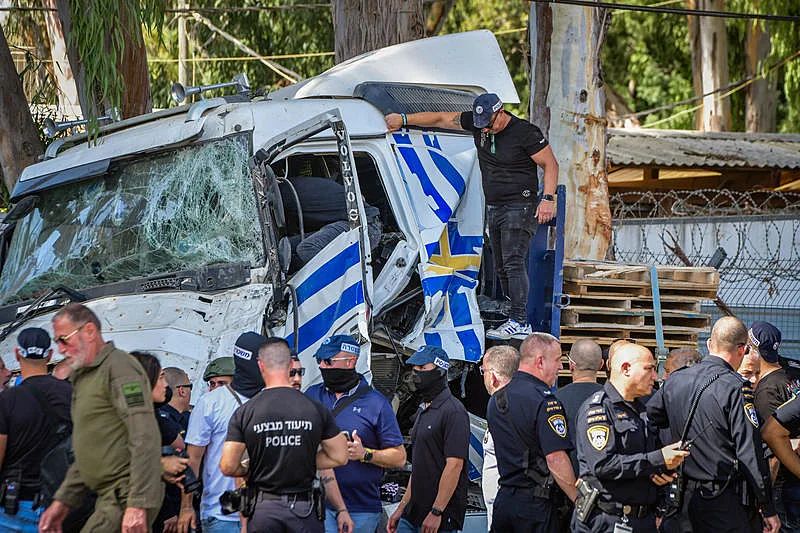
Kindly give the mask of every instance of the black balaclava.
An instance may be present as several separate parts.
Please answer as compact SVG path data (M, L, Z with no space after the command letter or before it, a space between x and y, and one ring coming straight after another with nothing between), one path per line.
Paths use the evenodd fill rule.
M430 402L447 387L447 372L439 367L434 369L425 371L416 370L412 370L412 383L414 391L426 403Z
M320 370L325 387L331 392L336 393L343 393L349 391L361 382L362 376L356 372L355 368L350 369L336 368L329 368L321 367Z
M252 398L266 386L258 366L258 352L261 345L265 343L267 339L263 336L252 331L241 334L235 343L233 354L235 369L231 385L234 390L248 398Z

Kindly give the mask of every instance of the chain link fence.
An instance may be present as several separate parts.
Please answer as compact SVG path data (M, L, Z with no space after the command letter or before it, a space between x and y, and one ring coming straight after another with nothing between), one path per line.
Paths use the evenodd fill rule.
M748 325L756 320L766 320L780 328L784 336L783 351L800 357L800 194L765 191L696 190L659 192L626 192L612 195L610 200L614 230L608 258L619 262L669 265L716 266L720 273L719 299ZM723 315L719 307L710 302L703 308L716 318Z

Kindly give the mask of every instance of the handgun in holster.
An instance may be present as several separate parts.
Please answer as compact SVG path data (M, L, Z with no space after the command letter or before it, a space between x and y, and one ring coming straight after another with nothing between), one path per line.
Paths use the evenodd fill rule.
M577 486L578 492L575 505L576 516L579 521L585 523L596 506L600 491L585 480L579 479Z
M323 521L325 520L326 510L326 494L324 485L320 482L319 478L315 478L312 484L312 490L311 495L315 514L318 520Z

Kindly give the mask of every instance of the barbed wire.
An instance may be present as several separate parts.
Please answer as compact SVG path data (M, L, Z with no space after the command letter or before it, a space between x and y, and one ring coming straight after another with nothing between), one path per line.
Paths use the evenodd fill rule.
M754 191L706 190L693 191L641 192L616 193L609 198L614 224L610 255L618 261L654 264L684 265L687 261L696 266L708 265L718 248L722 248L728 255L719 267L720 279L719 295L731 306L774 308L800 308L800 194L770 190Z

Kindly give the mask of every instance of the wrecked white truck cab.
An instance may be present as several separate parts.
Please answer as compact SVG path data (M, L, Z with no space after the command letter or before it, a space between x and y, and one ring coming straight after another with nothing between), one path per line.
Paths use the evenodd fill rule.
M54 141L43 161L26 168L12 194L13 207L2 234L0 288L0 349L7 366L13 369L14 330L35 324L49 330L52 313L69 301L83 301L101 317L104 336L125 350L144 349L159 355L163 365L183 367L198 386L208 359L230 355L235 338L246 329L287 337L309 370L306 385L319 379L312 356L324 337L349 332L365 343L358 370L368 373L373 342L402 354L422 344L441 344L454 360L476 361L482 353L484 337L475 295L482 248L483 204L479 170L471 135L464 132L406 130L386 134L384 113L468 109L475 94L493 90L507 103L519 100L493 34L481 31L416 41L375 51L341 64L323 74L262 97L234 96L213 98L104 126L100 141L92 147L83 134ZM350 227L299 269L291 262L290 228L299 225L286 216L280 183L309 176L335 179L344 186ZM364 203L378 207L383 227L381 242L370 252Z

